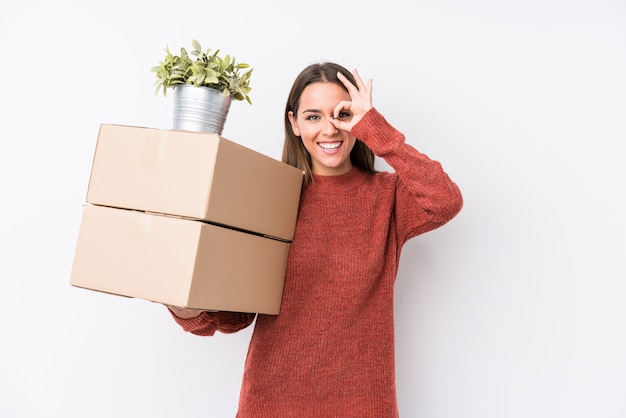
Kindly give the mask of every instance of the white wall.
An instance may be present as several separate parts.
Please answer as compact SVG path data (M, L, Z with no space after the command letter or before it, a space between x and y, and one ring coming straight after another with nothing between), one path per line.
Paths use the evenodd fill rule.
M527 1L464 0L272 2L272 6L252 0L223 3L202 1L92 2L7 1L0 6L0 66L2 109L0 120L1 261L0 270L0 417L233 417L249 333L203 338L183 333L160 305L73 288L67 283L99 124L114 123L170 128L170 100L153 94L151 67L162 57L164 45L186 46L196 37L207 47L219 48L254 66L252 105L234 103L223 136L278 159L282 148L282 111L290 83L301 68L314 61L335 60L374 80L374 104L419 149L441 162L465 193L465 207L456 220L407 244L397 285L397 352L399 401L402 417L451 418L585 417L620 418L626 417L626 224L624 217L626 106L626 6L621 0Z

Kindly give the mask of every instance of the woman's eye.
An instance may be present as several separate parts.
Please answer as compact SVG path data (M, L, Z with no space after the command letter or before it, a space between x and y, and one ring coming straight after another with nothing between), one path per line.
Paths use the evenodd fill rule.
M339 119L347 118L351 116L351 113L349 112L340 112L338 116Z
M311 116L307 116L306 120L315 120L319 119L319 116L317 115L309 115Z

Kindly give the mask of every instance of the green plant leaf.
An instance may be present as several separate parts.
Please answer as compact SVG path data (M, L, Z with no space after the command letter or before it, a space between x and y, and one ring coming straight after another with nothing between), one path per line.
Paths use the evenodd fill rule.
M184 47L180 47L180 55L173 55L167 45L165 49L165 56L158 66L151 67L150 71L154 73L156 78L155 85L155 95L162 89L165 97L168 88L172 88L177 85L186 84L215 88L221 91L223 95L231 97L235 100L245 100L250 104L252 103L249 96L251 90L250 81L252 70L248 63L238 63L234 56L227 54L223 58L219 56L219 49L214 52L209 47L204 53L199 41L192 39L192 49L189 53ZM240 69L251 69L241 74Z

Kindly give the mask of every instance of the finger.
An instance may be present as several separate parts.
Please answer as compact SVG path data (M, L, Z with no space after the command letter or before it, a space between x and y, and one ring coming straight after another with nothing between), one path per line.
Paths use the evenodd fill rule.
M369 99L371 103L372 93L372 88L373 84L372 79L369 79L365 84L358 73L359 72L355 69L353 72L354 77L358 88L360 93L369 98Z
M349 112L352 106L352 102L350 101L342 101L337 104L333 110L332 117L333 115L333 119L336 119L341 111L345 110Z
M373 82L370 78L367 83L367 86L365 90L366 90L368 99L370 104L372 103L373 93Z
M343 73L339 72L338 71L337 76L347 89L349 93L351 96L357 94L358 94L359 89L354 85L350 82L350 81Z
M346 87L354 102L358 97L361 100L363 100L371 106L372 100L372 86L373 84L370 78L365 85L357 70L356 69L351 72L356 82L356 86L351 83L341 72L338 72L338 77L343 83Z
M345 122L338 119L331 119L330 121L336 129L340 130L341 131L350 132L351 128L351 123Z
M358 89L360 91L364 89L365 89L365 85L358 72L355 68L352 72L356 82L356 86Z

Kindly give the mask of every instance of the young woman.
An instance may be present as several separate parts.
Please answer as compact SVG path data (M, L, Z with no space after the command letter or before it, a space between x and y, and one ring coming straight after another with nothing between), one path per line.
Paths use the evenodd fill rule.
M396 400L394 350L394 287L402 246L408 239L441 226L453 218L462 208L462 194L439 164L405 143L404 135L391 126L372 104L372 81L364 83L357 72L350 72L334 62L309 65L296 78L288 98L285 113L285 138L283 161L304 170L305 176L294 239L290 247L281 312L278 316L258 315L247 355L238 414L239 418L338 418L357 417L394 418L398 416ZM232 333L249 326L255 319L254 313L208 312L169 307L175 319L185 331L200 335L212 335L216 332ZM383 158L394 170L393 174L374 170L374 155Z

